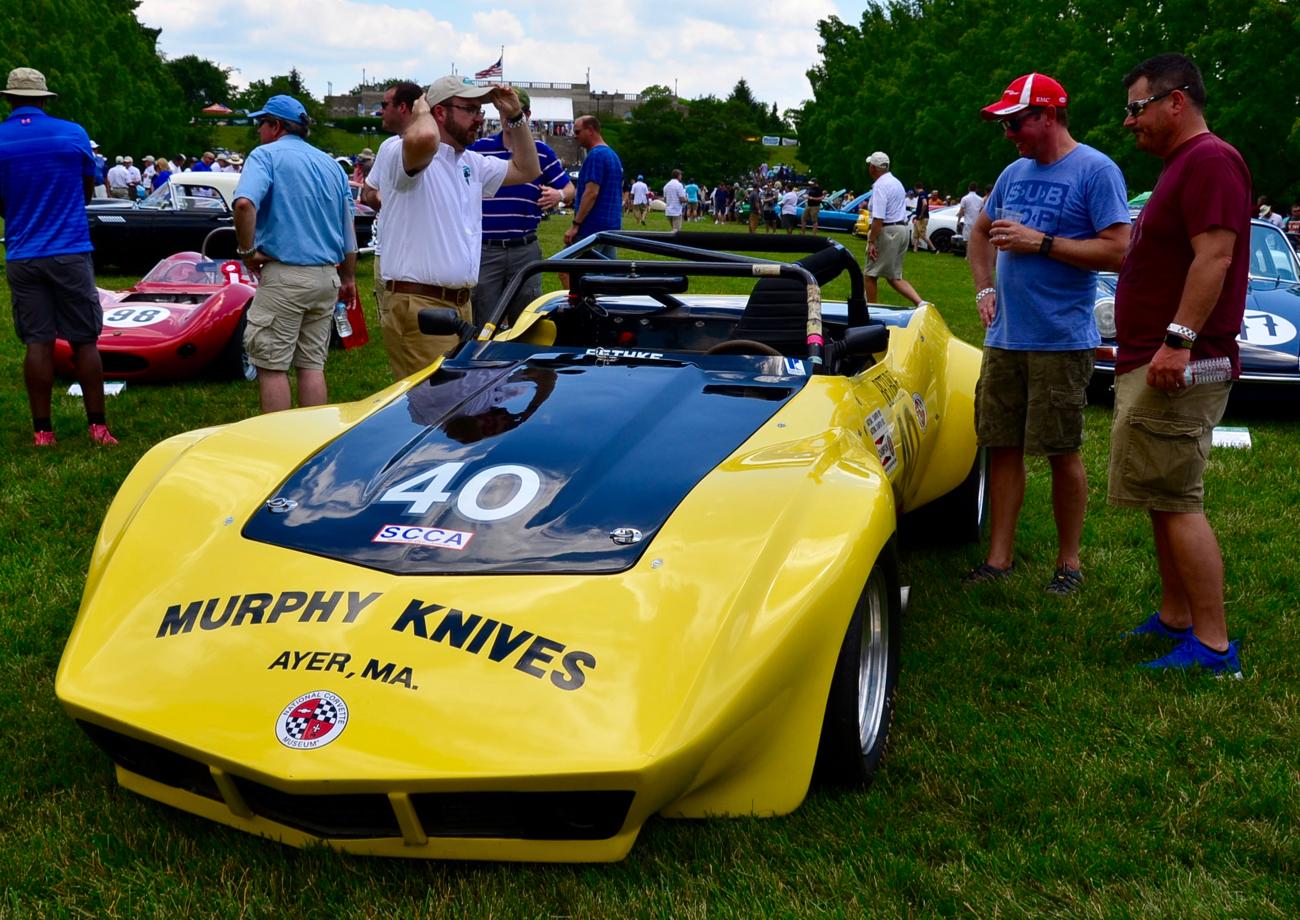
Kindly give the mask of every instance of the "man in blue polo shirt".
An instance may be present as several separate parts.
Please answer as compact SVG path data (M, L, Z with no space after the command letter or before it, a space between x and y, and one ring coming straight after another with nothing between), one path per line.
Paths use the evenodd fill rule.
M536 231L545 211L562 201L570 205L575 199L574 187L553 149L541 141L534 141L542 170L540 177L531 183L502 186L493 197L482 199L482 238L479 274L472 301L474 324L481 325L495 306L506 285L522 265L543 258ZM542 293L540 274L534 274L525 279L512 301L505 316L514 318ZM490 157L509 161L512 155L503 130L472 143L468 149ZM531 117L530 100L526 92L518 90L524 116Z
M572 225L564 236L565 245L569 245L579 238L588 236L604 230L617 230L621 228L623 171L621 161L617 155L605 142L601 134L599 120L593 115L584 115L574 121L575 140L588 152L582 164L577 182L577 208ZM605 245L596 248L608 258L614 258L614 247Z
M105 425L102 362L96 345L104 320L93 275L92 252L85 206L93 191L95 163L88 134L77 124L48 116L43 108L57 94L47 91L45 77L37 70L21 67L10 71L3 95L13 111L0 126L0 211L5 221L6 271L12 297L16 332L26 347L24 375L33 421L35 447L45 448L56 444L51 418L54 340L60 336L72 345L76 376L81 385L91 440L106 447L118 443Z
M323 405L327 400L324 368L336 301L351 302L355 295L356 250L352 203L346 177L331 156L307 143L310 121L301 102L287 95L275 95L259 111L251 113L262 144L250 153L236 188L234 206L238 254L251 271L260 273L260 285L248 312L244 343L251 362L257 369L262 413L290 408L292 403L288 367L296 368L299 406Z

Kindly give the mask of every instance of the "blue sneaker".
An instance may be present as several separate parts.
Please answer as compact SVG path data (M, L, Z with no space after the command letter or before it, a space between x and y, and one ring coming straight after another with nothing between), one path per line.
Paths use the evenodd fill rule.
M1217 652L1201 643L1195 636L1191 635L1181 640L1170 653L1153 661L1142 663L1140 667L1151 669L1177 669L1184 670L1198 668L1214 674L1218 677L1228 677L1241 680L1243 676L1238 656L1237 643L1231 641L1228 648L1224 653Z
M1159 610L1152 613L1146 621L1125 634L1130 637L1135 637L1149 635L1176 641L1184 640L1192 635L1192 627L1177 629L1168 626L1160 619Z

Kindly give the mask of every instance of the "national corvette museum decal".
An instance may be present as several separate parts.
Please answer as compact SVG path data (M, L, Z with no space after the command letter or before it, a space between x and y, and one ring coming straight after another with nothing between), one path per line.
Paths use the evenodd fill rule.
M317 690L299 696L283 709L276 722L276 736L282 745L297 750L311 750L325 746L341 735L348 722L348 707L341 697L329 691Z

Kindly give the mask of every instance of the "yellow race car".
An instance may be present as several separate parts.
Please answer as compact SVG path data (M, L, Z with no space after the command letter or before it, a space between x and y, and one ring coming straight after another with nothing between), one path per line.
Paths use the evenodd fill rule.
M971 419L979 352L951 336L934 307L903 311L867 305L854 256L824 237L765 238L795 263L740 256L726 250L753 247L751 235L614 233L592 237L520 273L482 329L470 329L449 311L425 311L425 331L460 334L454 355L360 402L281 413L173 437L148 451L122 486L97 537L80 612L59 666L57 697L114 764L123 787L182 809L295 846L321 842L351 853L465 859L608 862L625 856L648 817L776 816L797 808L813 780L865 785L885 750L898 674L902 596L894 541L903 512L936 507L947 531L978 531L985 484ZM505 306L527 273L565 272L570 289L542 296L516 317ZM708 275L748 280L738 294L693 294L691 284ZM820 286L848 274L848 302L822 303ZM618 259L600 258L598 245L616 245Z

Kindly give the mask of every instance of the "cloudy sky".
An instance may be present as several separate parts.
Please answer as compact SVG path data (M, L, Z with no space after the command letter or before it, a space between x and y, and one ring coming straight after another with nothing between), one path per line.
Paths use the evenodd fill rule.
M858 22L865 0L548 0L187 0L142 0L136 13L147 26L163 29L158 47L171 58L191 53L237 69L232 78L238 85L298 68L315 96L344 92L366 78L412 77L424 82L448 72L472 73L494 64L504 45L504 79L519 81L583 82L588 72L595 91L636 92L651 84L675 85L685 99L712 93L724 97L742 76L748 81L756 97L783 110L812 95L804 72L818 60L816 21L833 14L850 23Z

